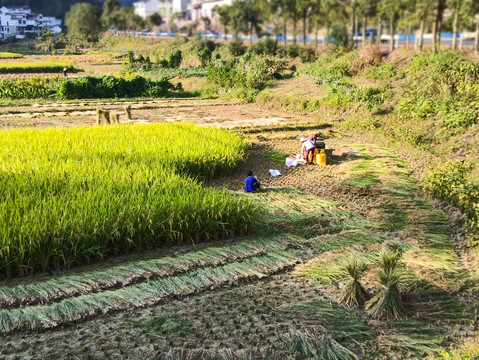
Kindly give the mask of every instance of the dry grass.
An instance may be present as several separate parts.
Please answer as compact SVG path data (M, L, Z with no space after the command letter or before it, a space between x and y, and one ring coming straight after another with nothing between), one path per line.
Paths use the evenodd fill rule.
M358 57L351 63L349 68L352 74L357 74L363 70L367 67L372 66L379 66L382 61L384 53L381 50L377 45L371 45L369 46L361 47L359 51Z

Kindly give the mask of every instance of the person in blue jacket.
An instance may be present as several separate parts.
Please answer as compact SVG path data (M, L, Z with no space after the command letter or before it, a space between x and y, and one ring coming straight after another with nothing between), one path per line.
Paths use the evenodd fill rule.
M250 169L250 171L248 171L247 176L245 180L245 192L254 192L259 189L260 189L260 183L256 177L252 175L254 174L253 173Z

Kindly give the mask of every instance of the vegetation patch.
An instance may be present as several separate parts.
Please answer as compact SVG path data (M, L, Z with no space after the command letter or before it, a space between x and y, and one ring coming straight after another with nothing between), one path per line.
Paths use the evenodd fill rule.
M28 305L45 304L76 296L88 294L115 288L125 287L156 278L164 278L178 275L213 265L218 266L246 259L250 257L263 255L266 251L286 249L289 245L297 244L298 239L291 237L283 237L279 239L260 239L231 245L211 247L177 256L159 257L161 258L133 261L129 263L96 271L90 271L74 275L62 276L51 280L13 286L0 287L0 306L5 307L16 307Z
M176 313L170 312L166 312L150 317L152 318L144 318L133 322L135 325L144 330L148 333L154 335L162 335L183 336L192 332L192 325Z
M289 155L289 154L273 152L266 152L261 155L275 162L282 164L286 161L285 160Z
M0 73L4 74L19 73L61 73L65 67L66 68L71 71L74 70L73 63L69 62L27 62L9 63L2 62L0 65Z
M236 198L226 192L204 187L194 179L201 177L210 177L231 171L239 160L244 157L246 148L242 139L230 133L215 129L207 129L185 124L159 124L145 126L123 127L8 131L0 134L3 146L0 155L2 163L0 216L2 220L0 249L1 271L5 274L30 272L40 268L63 267L131 249L137 250L162 245L221 238L239 232L247 233L252 230L253 209L249 201ZM183 138L194 136L198 141L184 150Z
M51 78L33 77L28 79L8 80L4 79L0 80L0 98L5 99L35 99L46 98L55 93L55 89L59 78Z
M64 79L58 82L57 90L57 98L63 100L97 98L121 98L142 97L146 96L151 97L164 97L173 92L183 92L181 83L174 85L165 78L158 81L154 81L140 76L136 76L131 79L125 79L120 77L110 76L104 76L99 78L93 77L84 77L76 79Z
M16 59L23 58L23 55L18 53L6 52L0 52L0 59Z

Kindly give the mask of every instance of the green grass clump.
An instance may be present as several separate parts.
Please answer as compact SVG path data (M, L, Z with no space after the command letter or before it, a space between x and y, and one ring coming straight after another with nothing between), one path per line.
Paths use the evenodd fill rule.
M266 158L278 163L282 164L285 163L285 159L289 156L289 154L273 152L264 152L266 153L262 153L262 156L266 157Z
M0 63L0 73L6 74L11 73L61 73L65 67L70 71L75 69L72 62L24 62L12 63L8 63Z
M215 176L230 172L245 155L246 148L242 139L225 131L197 127L189 124L159 124L124 127L113 127L7 131L0 133L1 148L0 155L0 272L7 274L17 272L21 274L38 269L58 268L125 251L209 239L219 239L237 232L250 232L253 221L253 209L249 200L240 200L227 192L204 187L195 179ZM186 138L195 138L195 142L185 147Z

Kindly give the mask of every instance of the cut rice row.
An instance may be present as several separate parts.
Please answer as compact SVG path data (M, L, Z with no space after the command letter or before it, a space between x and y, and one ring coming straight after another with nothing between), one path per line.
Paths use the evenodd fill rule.
M206 290L210 290L229 285L233 285L247 280L260 279L294 265L299 262L300 256L296 250L278 250L269 252L262 256L249 258L241 262L233 263L218 267L211 267L200 269L188 274L144 283L123 289L106 291L96 294L91 294L65 300L46 306L34 306L0 311L0 333L6 333L18 330L40 330L55 327L66 323L78 321L115 311L132 309L152 305L168 298L185 296Z
M138 261L109 268L90 272L66 276L46 281L22 285L0 287L0 306L4 308L38 304L44 304L68 298L114 288L124 287L150 279L181 275L190 271L206 267L225 265L229 263L243 260L249 257L263 255L266 251L284 249L288 244L282 244L276 239L272 240L259 240L251 242L244 242L232 245L220 247L212 247L178 256L172 256L155 259Z

